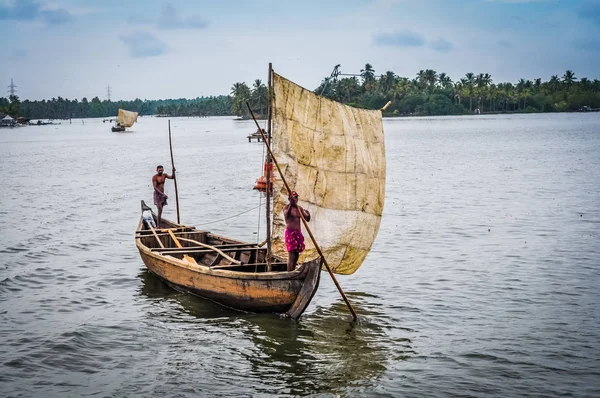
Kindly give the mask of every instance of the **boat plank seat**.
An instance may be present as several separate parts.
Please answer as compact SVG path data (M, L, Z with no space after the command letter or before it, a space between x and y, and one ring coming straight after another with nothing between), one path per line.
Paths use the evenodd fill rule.
M206 231L190 230L192 231L181 231L175 232L173 233L177 236L186 235L207 234L210 232ZM136 231L136 238L141 237L152 236L152 232L149 230L143 230L141 231ZM156 231L158 236L169 236L169 232L161 232L164 230L158 229L154 230Z
M236 268L244 268L261 267L265 267L268 265L265 263L259 263L255 264L251 264L233 265L220 265L211 267L211 269L215 270L216 269L222 269L224 270ZM287 267L287 263L281 262L274 262L270 264L272 267L279 266L283 266Z
M204 248L200 246L189 246L180 248L176 247L164 248L152 248L149 250L161 253L177 254L190 253L208 253L213 252L216 250L208 249ZM260 251L258 250L266 251L266 248L250 247L234 247L230 248L218 246L214 246L217 248L226 253Z

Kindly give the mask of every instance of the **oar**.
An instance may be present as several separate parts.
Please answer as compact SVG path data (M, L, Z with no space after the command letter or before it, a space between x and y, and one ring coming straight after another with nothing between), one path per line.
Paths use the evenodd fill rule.
M237 265L242 265L242 262L234 259L226 254L224 252L213 246L208 245L191 239L183 238L180 237L179 239L185 241L197 244L199 246L204 247L208 249L210 249L218 253L226 259L233 263Z
M148 226L152 232L159 244L161 248L164 248L164 246L160 239L159 238L154 228L148 222L147 224Z
M357 320L357 316L352 306L346 296L327 262L319 246L314 237L310 228L301 211L299 211L303 224L309 235L318 253L321 257L324 264L335 285L340 293L351 313L355 321ZM260 127L252 111L248 102L245 102L253 119L254 120L266 146L273 162L275 164L289 195L292 192L277 161L265 136L263 131Z
M179 241L171 229L168 229L168 232L175 244L178 248L183 248ZM184 258L188 263L197 264L196 260L192 257L186 254L183 255Z
M168 121L169 137L170 153L171 157L173 173L174 184L175 188L176 206L177 214L177 224L180 224L180 213L179 208L178 193L176 176L174 162L172 146L171 135L170 120Z

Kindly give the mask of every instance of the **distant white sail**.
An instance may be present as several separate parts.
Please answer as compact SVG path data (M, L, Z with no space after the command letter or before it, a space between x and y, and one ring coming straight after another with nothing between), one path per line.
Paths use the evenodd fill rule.
M122 109L118 109L118 111L117 124L124 127L130 127L137 121L138 113L139 112L135 112L127 111Z

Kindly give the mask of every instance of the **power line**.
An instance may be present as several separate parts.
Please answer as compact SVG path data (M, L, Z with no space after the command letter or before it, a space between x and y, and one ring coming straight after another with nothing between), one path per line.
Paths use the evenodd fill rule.
M110 85L108 85L106 90L107 96L107 100L110 101L111 99L111 89Z

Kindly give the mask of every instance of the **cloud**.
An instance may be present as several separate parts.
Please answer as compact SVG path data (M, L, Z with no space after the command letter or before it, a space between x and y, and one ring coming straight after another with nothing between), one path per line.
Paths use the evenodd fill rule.
M129 18L129 22L135 24L154 25L160 29L202 29L208 27L208 22L198 14L192 14L185 17L181 16L172 4L165 4L157 18L137 15Z
M575 41L574 44L575 47L581 49L588 51L595 52L600 52L600 39L592 38L584 38Z
M579 9L577 14L580 19L588 21L600 28L600 1L587 1Z
M507 3L515 4L524 3L536 3L549 2L553 0L485 0L485 2Z
M139 31L137 31L130 34L119 36L120 40L128 47L130 55L135 58L142 58L162 55L168 51L167 45L150 33Z
M380 34L375 36L374 39L375 44L382 45L404 47L420 47L425 44L425 40L422 36L417 33L407 30L403 30L405 31L388 34Z
M72 18L71 14L65 9L55 9L51 10L46 10L40 11L40 15L43 20L50 24L62 24L67 22L71 20Z
M507 49L513 47L513 44L507 40L498 40L497 43L498 47Z
M439 52L445 52L449 51L453 48L453 44L450 42L442 38L439 39L431 43L431 48Z
M26 58L28 54L27 50L18 48L19 49L14 49L12 53L15 58L22 59Z
M165 4L157 21L159 29L170 29L189 28L200 29L204 28L209 24L204 19L197 14L194 14L187 17L180 17L172 4Z
M49 8L48 5L42 3L36 0L19 0L12 3L5 2L0 4L0 20L29 21L43 21L49 24L62 24L71 20L72 16L70 12L63 8Z

